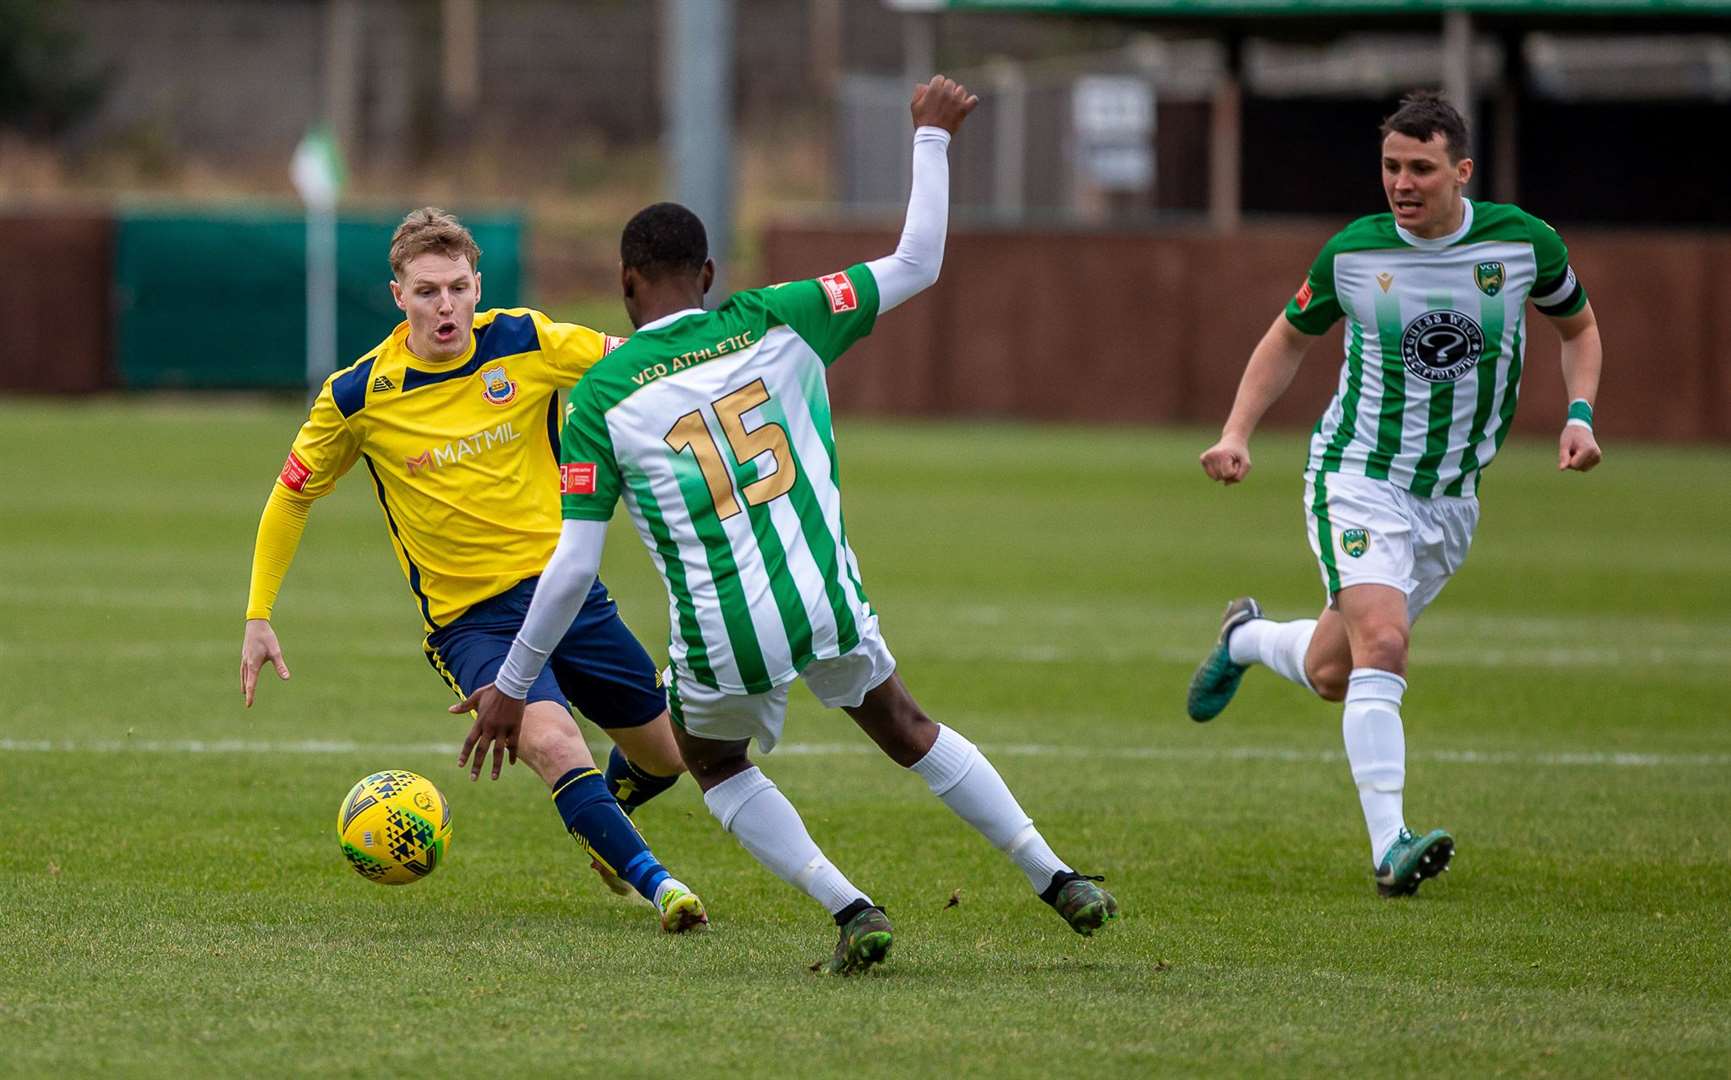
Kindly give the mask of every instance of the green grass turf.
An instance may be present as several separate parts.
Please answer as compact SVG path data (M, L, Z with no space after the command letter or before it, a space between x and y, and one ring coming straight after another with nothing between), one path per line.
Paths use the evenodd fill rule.
M1469 566L1417 628L1407 709L1410 823L1455 830L1456 869L1405 903L1375 897L1357 802L1340 751L1338 710L1256 671L1228 713L1206 727L1183 718L1184 685L1229 596L1253 591L1274 615L1314 615L1321 588L1301 529L1299 436L1263 436L1252 481L1231 491L1207 484L1194 463L1202 433L842 422L849 528L905 678L929 710L981 744L1061 853L1109 879L1125 918L1092 941L1065 930L1008 863L803 690L795 691L787 749L765 760L829 854L896 918L898 943L882 973L842 982L807 972L834 944L824 913L761 869L709 817L689 780L640 815L659 854L709 901L712 931L675 940L594 880L526 768L474 786L457 772L449 694L421 658L417 618L363 476L317 507L275 620L295 676L242 711L235 670L256 517L299 417L293 405L234 402L0 403L0 1074L511 1073L870 1075L1388 1072L1723 1075L1731 1061L1731 864L1725 848L1731 753L1731 456L1723 449L1622 447L1593 476L1556 475L1551 446L1511 444L1486 479L1484 516ZM451 857L427 882L391 890L348 870L333 836L337 804L356 777L385 766L423 771L450 795L457 825ZM617 528L604 573L651 653L664 655L664 600L634 535Z

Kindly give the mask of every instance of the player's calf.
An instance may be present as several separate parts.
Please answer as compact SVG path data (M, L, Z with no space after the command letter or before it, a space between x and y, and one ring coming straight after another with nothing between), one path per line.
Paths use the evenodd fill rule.
M898 677L892 676L866 692L857 706L845 707L845 711L885 754L902 767L909 768L928 754L938 736L939 728L923 711Z
M566 827L599 868L624 881L661 912L666 926L667 909L664 903L675 891L690 895L690 891L661 865L608 789L600 772L592 768L573 770L554 784L553 801ZM676 920L680 931L692 925L682 918Z
M1337 703L1345 701L1352 666L1350 654L1342 656L1318 656L1314 650L1305 659L1305 674L1313 691L1323 700Z
M675 785L682 769L670 775L658 775L643 768L629 759L616 745L611 751L604 777L606 785L627 815L633 814L638 808Z
M967 739L945 725L936 725L937 734L928 752L911 766L941 801L1010 858L1027 877L1032 888L1080 932L1088 935L1117 913L1116 900L1074 870L1058 857L1022 808L989 760ZM1080 880L1086 889L1069 889ZM1081 911L1093 904L1092 912Z

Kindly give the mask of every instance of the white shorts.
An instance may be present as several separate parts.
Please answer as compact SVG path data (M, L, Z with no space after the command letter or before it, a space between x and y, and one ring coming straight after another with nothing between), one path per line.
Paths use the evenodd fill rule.
M1406 593L1409 620L1415 620L1465 562L1479 515L1477 497L1418 496L1390 482L1355 474L1306 472L1305 503L1310 543L1317 557L1329 604L1341 588L1362 584L1384 584Z
M791 681L759 694L731 694L716 690L678 673L670 666L664 673L672 721L693 736L720 741L738 741L756 738L761 752L769 753L781 738ZM799 676L826 708L851 708L861 704L865 695L893 675L897 664L880 633L875 614L862 622L860 642L850 651L836 658L812 660Z

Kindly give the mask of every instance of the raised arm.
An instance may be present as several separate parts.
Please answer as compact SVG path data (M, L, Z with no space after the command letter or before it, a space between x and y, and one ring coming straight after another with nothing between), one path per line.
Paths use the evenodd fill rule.
M895 252L867 264L879 287L879 314L890 310L936 282L941 266L947 225L949 190L947 148L954 134L979 101L961 85L940 75L916 88L910 108L915 126L911 192L903 231Z
M1289 386L1312 339L1295 327L1283 313L1278 315L1252 353L1240 382L1232 409L1219 440L1200 455L1200 463L1210 478L1231 485L1246 478L1252 466L1248 443L1263 415Z

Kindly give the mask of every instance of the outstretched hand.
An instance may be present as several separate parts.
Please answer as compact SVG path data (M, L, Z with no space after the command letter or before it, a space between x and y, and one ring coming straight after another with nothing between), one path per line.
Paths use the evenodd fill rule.
M259 675L264 664L268 661L273 665L279 680L289 680L290 674L275 633L267 619L248 619L245 625L240 673L241 688L245 707L250 708L253 704Z
M1568 424L1564 428L1559 441L1558 471L1570 470L1588 472L1602 461L1602 453L1591 430L1578 424Z
M1239 439L1224 437L1200 455L1199 461L1208 477L1229 486L1245 479L1251 470L1252 463L1247 444Z
M490 745L493 752L491 779L499 779L504 756L508 753L510 763L516 764L518 736L525 710L525 701L509 697L488 683L448 710L454 715L474 711L477 715L476 720L464 742L458 760L459 768L471 764L471 781L477 781Z
M911 104L912 117L915 127L934 126L948 131L952 136L956 134L964 118L978 105L979 99L960 84L940 74L932 77L928 83L916 87Z

